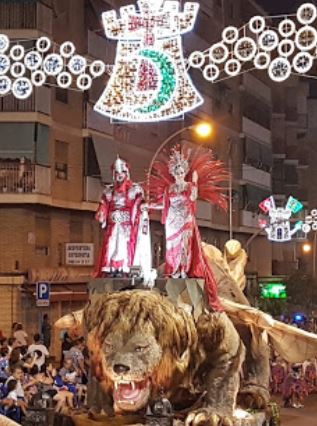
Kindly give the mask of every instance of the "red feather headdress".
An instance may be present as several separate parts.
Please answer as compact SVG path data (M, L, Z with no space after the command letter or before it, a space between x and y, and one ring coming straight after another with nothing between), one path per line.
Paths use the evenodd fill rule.
M170 157L177 151L182 154L183 158L188 162L189 168L186 179L187 181L191 181L193 173L196 171L198 175L198 198L216 205L224 209L227 209L227 197L224 193L226 189L223 184L229 180L229 174L222 162L215 159L212 151L203 147L193 148L188 146L180 147L178 146L172 150L170 155L165 150L161 153L159 158L154 164L149 176L150 188L150 197L151 201L156 203L161 201L165 192L170 185L174 183L174 179L169 171Z

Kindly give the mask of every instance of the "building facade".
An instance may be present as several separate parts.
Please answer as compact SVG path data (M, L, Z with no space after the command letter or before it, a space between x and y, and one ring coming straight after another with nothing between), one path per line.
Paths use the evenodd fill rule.
M7 298L8 316L4 319L0 318L0 327L8 334L11 321L23 321L30 333L38 329L41 317L47 310L35 307L35 284L38 280L51 282L51 305L49 309L52 322L64 313L81 307L86 299L86 284L93 269L92 262L73 264L67 255L70 243L78 250L88 250L90 259L95 260L101 238L101 232L94 218L103 183L111 182L110 166L118 154L128 160L132 167L132 179L144 182L150 161L162 142L175 131L203 119L213 122L214 135L207 144L233 171L233 235L245 245L258 230L258 203L272 193L272 120L273 102L272 87L262 74L248 74L212 86L204 80L199 72L193 71L192 78L205 100L204 105L179 121L145 124L112 123L92 110L109 77L97 79L89 92L84 94L71 90L66 91L50 85L37 89L29 100L19 101L9 96L0 99L0 213L1 227L0 250L0 286ZM68 0L25 1L0 2L0 30L12 39L30 39L30 47L39 36L46 35L59 44L66 40L73 40L79 53L91 58L100 58L107 64L113 64L116 44L106 39L100 21L101 12L119 7L132 1ZM197 48L205 49L220 39L223 26L244 24L251 16L264 12L253 1L215 0L200 0L201 9L195 31L184 38L185 54ZM229 237L229 217L215 208L200 202L197 213L203 239L221 249ZM272 276L272 246L261 233L248 247L250 259L247 272L260 277ZM155 265L163 261L164 238L163 228L153 215L152 231ZM197 143L189 132L183 134L182 138Z

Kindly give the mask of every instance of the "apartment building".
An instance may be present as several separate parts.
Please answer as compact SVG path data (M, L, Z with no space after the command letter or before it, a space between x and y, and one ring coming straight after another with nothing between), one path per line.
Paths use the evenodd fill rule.
M52 291L50 311L52 321L67 311L79 308L86 299L86 283L92 271L102 232L93 219L103 183L111 181L110 165L118 154L129 160L132 166L132 179L144 182L147 168L155 151L166 138L180 128L204 118L214 124L214 135L207 145L229 166L230 157L233 175L233 233L244 245L258 229L258 203L271 194L272 140L271 122L272 110L272 94L270 85L261 74L249 74L214 85L206 82L198 71L194 71L191 76L205 99L204 105L179 121L145 124L112 123L92 110L106 83L108 77L97 79L89 92L84 94L48 86L37 89L29 100L19 101L10 96L0 99L0 213L1 227L0 250L0 293L7 310L6 316L0 318L0 328L8 331L11 321L22 320L30 331L37 329L39 318L46 310L35 308L35 281L50 281ZM100 19L102 11L131 3L131 1L75 0L36 0L0 2L0 32L6 33L12 39L34 39L45 34L58 43L68 40L74 41L79 53L91 58L99 58L108 64L113 64L116 45L105 38ZM201 9L195 31L184 38L185 54L197 48L205 49L220 39L222 30L227 25L242 25L253 15L264 12L253 1L213 0L200 0ZM197 213L203 239L222 248L229 235L229 216L200 201ZM272 246L263 235L259 235L249 247L250 260L248 270L261 276L271 276ZM154 216L152 226L155 264L163 260L164 236L162 227ZM73 244L72 249L89 251L90 264L74 264L69 260L67 244ZM194 141L190 133L184 133L182 139Z

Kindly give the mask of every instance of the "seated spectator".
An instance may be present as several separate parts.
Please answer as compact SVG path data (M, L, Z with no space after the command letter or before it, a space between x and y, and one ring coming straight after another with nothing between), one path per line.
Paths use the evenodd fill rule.
M22 369L24 363L22 359L21 350L21 348L19 347L12 349L10 356L9 357L9 366L11 371L18 367Z
M61 349L62 347L61 362L62 363L61 365L63 366L63 363L65 358L65 354L70 350L73 345L73 343L68 333L66 331L63 336L62 344Z
M13 379L12 379L8 381L7 385L7 389L8 395L7 393L6 399L10 401L13 401L13 406L11 407L19 407L22 411L25 416L26 414L27 404L22 400L18 398L17 388L18 384L17 380Z
M28 337L27 333L23 330L23 327L21 323L20 323L16 325L16 330L13 334L13 336L16 340L16 347L24 347L24 348L28 346L28 340L27 342Z
M22 368L18 366L16 366L11 370L12 372L12 374L8 379L6 383L6 387L10 380L16 380L17 382L17 386L16 390L18 398L22 400L24 400L25 394L24 389L22 383L24 378L24 374Z
M16 339L11 337L11 338L8 339L8 354L10 355L12 351L16 346Z
M0 383L5 383L9 376L9 367L8 350L6 347L2 347L0 350Z
M33 338L34 342L34 343L29 346L28 350L28 354L35 355L33 354L37 353L37 356L35 362L39 369L39 371L44 364L45 364L46 360L49 356L49 353L45 345L42 344L40 340L40 336L39 334L35 334Z

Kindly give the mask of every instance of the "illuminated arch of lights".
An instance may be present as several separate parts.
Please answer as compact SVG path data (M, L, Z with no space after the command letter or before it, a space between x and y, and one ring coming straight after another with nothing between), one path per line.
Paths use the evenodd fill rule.
M121 7L119 17L114 10L106 12L102 16L106 37L118 41L116 60L114 65L108 65L100 60L92 61L77 53L73 43L67 40L59 46L46 37L34 39L34 47L29 49L29 40L10 41L7 35L0 33L0 97L11 94L19 100L28 99L36 86L53 85L65 89L84 91L91 89L92 81L106 74L110 75L110 80L95 107L96 111L111 118L128 121L158 121L177 117L201 105L203 100L187 73L192 67L201 70L203 76L208 82L215 83L255 69L264 70L274 82L283 82L293 74L314 77L309 74L317 57L317 31L316 27L317 9L314 4L304 3L298 9L296 14L273 16L253 16L247 24L239 28L230 25L222 30L222 39L204 51L193 51L187 59L183 57L181 36L193 29L200 4L193 2L185 2L183 11L178 0L138 0L138 8L133 5Z
M304 3L298 9L296 15L262 16L253 16L249 22L240 28L229 26L222 31L222 40L203 52L199 51L192 52L188 59L188 68L200 68L206 80L214 83L255 69L266 70L270 79L276 82L282 82L286 80L293 74L304 75L308 77L317 56L317 30L315 26L317 15L317 9L315 5L310 3Z
M82 91L90 89L93 79L100 77L109 69L102 60L89 61L83 56L76 53L76 49L73 43L69 41L65 42L60 46L52 42L49 38L44 36L34 40L34 47L30 49L26 49L25 45L26 40L10 42L9 38L4 34L0 34L0 96L4 96L12 93L14 97L20 100L26 99L32 94L34 87L40 87L44 85L55 85L64 89L68 88Z

